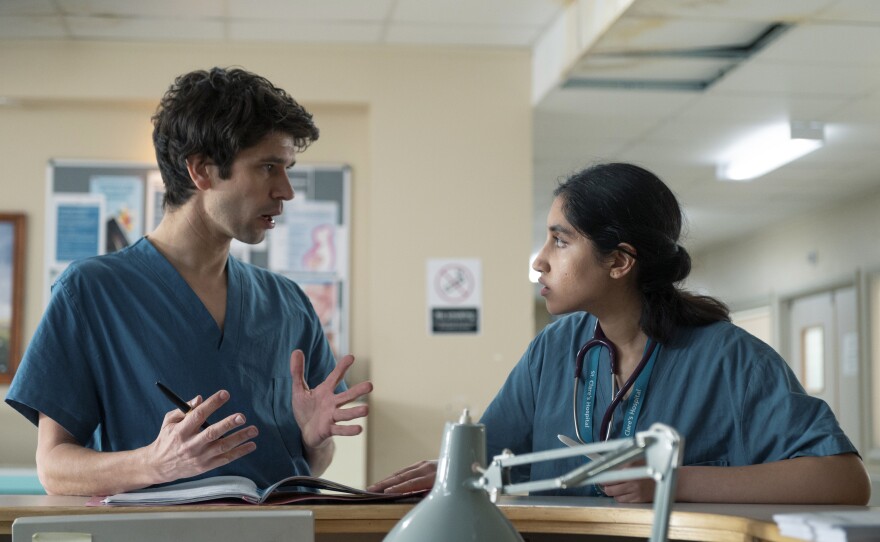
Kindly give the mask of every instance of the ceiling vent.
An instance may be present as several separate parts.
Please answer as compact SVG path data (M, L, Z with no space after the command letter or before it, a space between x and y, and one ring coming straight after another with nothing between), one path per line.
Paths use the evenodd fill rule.
M748 32L751 37L738 44L714 45L701 44L691 47L621 50L615 50L614 43L627 40L624 35L628 29L626 24L613 26L593 49L576 64L562 87L571 88L683 91L700 92L706 90L732 70L784 33L792 25L780 23L775 23L756 30L752 24L749 29L732 29L740 33ZM680 41L682 32L687 32L687 26L702 25L703 21L679 21L664 28L667 35L675 32L676 36L665 36L666 41Z

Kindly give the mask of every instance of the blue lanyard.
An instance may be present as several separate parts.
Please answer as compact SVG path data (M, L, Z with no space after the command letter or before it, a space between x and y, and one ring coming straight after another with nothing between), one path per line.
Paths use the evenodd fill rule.
M623 437L629 438L634 434L636 426L645 397L649 380L661 345L657 345L648 361L636 379L628 397L620 403L624 410ZM593 428L598 371L600 352L600 348L594 348L589 354L590 363L584 390L584 433L582 437L585 443L593 442ZM646 352L650 345L650 340L646 347Z
M659 343L654 349L648 361L645 365L633 384L628 398L620 403L625 413L623 428L623 437L631 437L634 432L645 397L648 382L660 348ZM590 362L584 390L584 434L580 436L585 443L593 442L593 427L595 404L600 348L594 348L589 352ZM595 484L590 487L590 493L595 496L605 496L600 487ZM646 350L650 347L650 338Z

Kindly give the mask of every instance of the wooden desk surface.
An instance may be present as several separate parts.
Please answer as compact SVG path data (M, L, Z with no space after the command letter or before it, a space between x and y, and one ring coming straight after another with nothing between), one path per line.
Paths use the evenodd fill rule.
M520 532L539 534L575 534L638 537L649 537L653 517L651 505L623 505L604 498L574 497L503 497L498 505ZM794 540L780 535L771 515L777 513L869 509L865 507L783 505L730 505L678 503L673 506L669 535L670 539L727 542L750 542L757 541L790 542ZM110 513L195 511L217 511L229 508L249 507L255 510L290 509L292 505L276 506L226 505L188 505L168 507L115 507L85 506L88 499L81 497L14 495L0 495L0 535L10 535L13 519L29 516ZM413 504L377 504L363 505L334 504L332 505L292 506L314 511L316 534L353 534L386 533L412 508Z

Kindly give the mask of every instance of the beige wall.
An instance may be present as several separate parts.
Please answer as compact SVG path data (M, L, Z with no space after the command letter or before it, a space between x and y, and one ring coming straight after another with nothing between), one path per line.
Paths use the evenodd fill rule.
M711 248L694 255L695 267L688 281L690 287L704 289L739 309L771 303L776 299L855 280L857 270L880 270L880 245L877 241L877 234L880 230L880 192L873 192L836 206L813 212L764 230L760 233Z
M528 52L429 48L230 46L214 44L157 44L0 42L0 95L21 100L17 107L0 107L0 211L23 211L29 216L25 326L25 340L31 337L42 311L42 248L46 163L54 157L151 162L149 115L173 76L197 67L239 65L266 76L311 108L322 131L321 139L300 158L301 163L334 162L353 166L352 347L376 385L371 401L368 480L373 480L418 459L436 456L444 421L455 418L465 405L480 414L532 336L532 290L525 273L531 234L531 160L530 62ZM483 267L484 328L479 336L432 337L426 333L425 266L427 258L480 257ZM33 439L33 430L14 421L4 404L0 416L2 439Z

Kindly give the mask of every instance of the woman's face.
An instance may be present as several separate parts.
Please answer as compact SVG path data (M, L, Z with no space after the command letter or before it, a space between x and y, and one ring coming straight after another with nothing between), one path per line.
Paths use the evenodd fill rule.
M558 196L554 201L548 215L547 224L547 240L534 261L533 269L541 273L539 281L542 286L541 293L545 300L548 312L555 315L578 311L597 312L605 301L611 284L609 273L611 262L605 263L601 261L592 241L578 232L566 219L562 210L562 200Z

